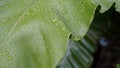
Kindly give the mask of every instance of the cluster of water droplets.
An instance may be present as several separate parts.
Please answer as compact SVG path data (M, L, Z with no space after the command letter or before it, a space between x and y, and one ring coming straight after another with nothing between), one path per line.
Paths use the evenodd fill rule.
M0 59L3 59L1 58L6 57L8 59L6 60L10 60L9 61L13 59L9 52L10 51L4 51L6 52L1 52L0 55Z

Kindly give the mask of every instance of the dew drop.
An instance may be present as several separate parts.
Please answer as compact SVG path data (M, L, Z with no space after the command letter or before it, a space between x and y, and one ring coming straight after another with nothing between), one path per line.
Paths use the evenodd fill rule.
M5 54L8 55L10 53L7 51L5 51Z
M68 21L70 21L72 19L68 17L67 20Z
M62 30L65 30L64 26Z
M67 36L67 34L64 35Z
M59 25L57 22L56 25Z
M53 23L57 22L57 19L53 19L52 21Z
M77 14L73 14L74 18L76 15Z
M7 56L8 61L9 60L12 60L12 56Z
M36 9L37 8L33 8L34 12Z
M25 14L28 15L30 15L30 13Z
M41 1L37 2L40 3L41 3Z
M41 6L37 5L37 9L38 8Z
M67 12L64 10L61 12L64 14Z

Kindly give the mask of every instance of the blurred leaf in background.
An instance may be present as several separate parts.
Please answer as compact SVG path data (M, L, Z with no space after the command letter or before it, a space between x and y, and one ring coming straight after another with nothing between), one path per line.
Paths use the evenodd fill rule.
M120 64L117 64L117 68L120 68Z

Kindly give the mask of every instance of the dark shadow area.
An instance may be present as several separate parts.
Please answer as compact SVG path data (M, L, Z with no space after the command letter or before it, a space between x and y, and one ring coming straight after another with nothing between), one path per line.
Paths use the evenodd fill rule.
M102 35L98 41L96 45L97 45L97 50L94 55L94 60L92 65L91 68L118 68L116 67L120 62L120 13L116 11L115 10L115 4L113 4L113 5L109 10L104 13L100 13L99 11L99 7L96 11L95 16L93 22L93 23L97 23L100 25L96 27L99 28L99 32L103 33L100 35Z

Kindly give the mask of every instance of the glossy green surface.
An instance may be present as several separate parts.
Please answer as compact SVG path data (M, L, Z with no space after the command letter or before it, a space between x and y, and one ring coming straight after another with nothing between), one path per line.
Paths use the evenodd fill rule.
M108 1L104 0L99 0L101 1L95 0L0 0L0 68L54 68L58 63L64 55L67 47L68 40L69 34L73 34L72 35L73 40L78 40L85 35L93 18L96 7L100 4L102 5L102 11L106 10L112 5L113 1L111 0ZM117 6L118 6L120 5L118 3ZM119 7L116 8L118 8L119 11Z

